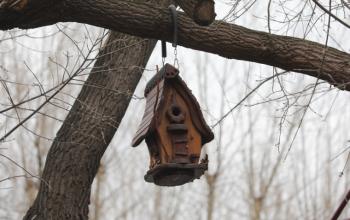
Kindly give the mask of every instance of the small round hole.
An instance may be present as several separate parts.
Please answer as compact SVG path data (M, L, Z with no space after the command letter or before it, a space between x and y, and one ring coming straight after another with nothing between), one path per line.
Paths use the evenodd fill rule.
M181 113L181 109L179 107L175 106L172 107L172 112L174 116L179 116Z

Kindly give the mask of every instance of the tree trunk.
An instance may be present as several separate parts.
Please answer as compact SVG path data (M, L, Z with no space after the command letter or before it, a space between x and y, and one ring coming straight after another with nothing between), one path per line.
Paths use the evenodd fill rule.
M62 126L58 132L48 154L42 178L46 181L41 183L39 192L34 203L25 216L24 220L60 220L64 219L75 220L88 219L88 207L90 200L91 185L96 174L103 154L120 124L133 93L149 57L157 41L143 39L114 32L110 35L106 45L100 53L93 69Z

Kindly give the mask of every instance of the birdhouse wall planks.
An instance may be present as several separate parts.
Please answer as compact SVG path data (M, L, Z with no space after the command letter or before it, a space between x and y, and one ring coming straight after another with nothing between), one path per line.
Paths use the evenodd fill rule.
M150 169L145 176L145 180L161 186L175 186L184 184L200 177L208 168L208 162L207 158L200 160L200 156L203 145L209 142L214 138L214 134L206 123L202 114L199 104L186 84L180 77L177 69L169 64L165 64L163 68L149 81L145 88L146 106L142 121L133 139L132 145L136 147L145 139L150 155Z

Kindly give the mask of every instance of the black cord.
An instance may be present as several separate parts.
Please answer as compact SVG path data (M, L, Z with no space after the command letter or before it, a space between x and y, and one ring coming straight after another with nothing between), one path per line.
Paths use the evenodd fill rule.
M177 37L178 33L177 14L176 7L174 5L170 5L169 8L171 12L173 24L173 41L172 46L175 47L177 46L177 42L178 38Z
M172 5L171 4L168 8L170 9L173 25L173 41L172 46L176 48L177 47L177 43L178 37L177 38L178 32L177 15L176 6ZM162 51L162 55L163 61L164 63L164 60L167 55L166 41L164 40L162 40L161 43Z
M162 52L162 58L165 58L167 56L166 41L162 40L161 42Z

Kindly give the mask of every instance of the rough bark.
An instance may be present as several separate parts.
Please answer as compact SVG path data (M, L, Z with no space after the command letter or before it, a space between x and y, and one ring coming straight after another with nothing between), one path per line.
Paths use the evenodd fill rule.
M214 0L175 0L175 1L184 11L184 12L198 24L201 25L206 26L210 24L214 21L216 16L215 9L215 4Z
M46 183L42 182L36 200L25 216L24 220L60 220L64 219L75 220L83 220L88 219L88 207L90 200L91 185L98 169L101 158L117 129L123 117L132 95L155 44L155 40L148 40L117 33L111 33L106 45L100 53L95 65L65 121L57 134L48 154L42 177Z
M216 21L208 27L198 26L183 13L179 13L179 29L178 44L190 48L220 55L227 58L245 60L274 66L285 70L297 72L320 78L341 89L350 90L350 54L328 47L326 48L321 44L297 38L270 34L263 32L251 30L237 25ZM142 37L172 41L171 17L168 9L159 7L148 3L127 2L122 0L75 0L47 1L52 4L48 7L46 1L38 9L35 4L44 0L29 0L28 6L19 12L5 8L0 9L0 29L8 29L17 27L24 28L31 28L55 23L61 21L72 21L90 24L115 30L125 33ZM38 10L42 8L46 10Z

